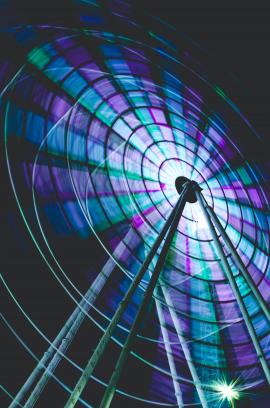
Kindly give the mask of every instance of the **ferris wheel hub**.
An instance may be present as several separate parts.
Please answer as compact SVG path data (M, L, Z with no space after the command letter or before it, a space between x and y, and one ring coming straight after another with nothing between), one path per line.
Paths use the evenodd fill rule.
M179 195L181 194L184 186L184 184L189 183L191 188L190 187L189 192L187 196L187 200L189 203L193 203L197 202L197 198L195 193L196 189L197 191L201 191L202 189L198 184L198 183L183 176L180 176L176 178L175 183L175 187Z

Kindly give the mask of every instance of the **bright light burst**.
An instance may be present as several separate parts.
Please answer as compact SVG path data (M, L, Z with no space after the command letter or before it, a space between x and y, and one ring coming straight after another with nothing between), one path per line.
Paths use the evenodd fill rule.
M216 392L218 392L220 400L222 401L226 400L233 404L233 401L239 399L240 395L239 391L236 386L236 381L232 381L232 382L228 384L224 381L225 382L220 382L216 383L214 387Z

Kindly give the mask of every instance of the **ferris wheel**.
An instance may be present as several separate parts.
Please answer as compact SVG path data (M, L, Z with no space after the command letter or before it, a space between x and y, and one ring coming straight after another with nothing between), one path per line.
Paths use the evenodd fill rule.
M26 50L24 63L3 88L1 119L4 124L4 157L14 197L23 220L50 275L74 304L73 311L52 339L33 321L13 293L18 309L46 344L41 356L31 355L37 361L10 404L10 408L39 406L40 396L45 395L49 382L54 382L66 392L65 408L78 406L107 408L118 406L117 395L124 399L126 406L151 407L206 407L233 406L242 393L270 383L269 234L269 190L261 163L248 154L247 146L262 142L239 109L208 73L205 56L198 47L166 25L168 38L164 37L164 23L153 18L153 27L144 28L130 15L129 6L124 3L121 12L98 6L93 2L85 19L91 27L85 29L44 25L14 27L12 34ZM67 268L57 252L63 235L73 236L75 245L88 255L87 285L80 285L75 263ZM84 326L89 325L89 351L87 360L79 364L68 353ZM145 380L145 388L127 381L134 366ZM71 384L67 381L69 367L76 372L76 381ZM58 374L60 364L65 364L66 373ZM3 284L12 296L12 288L2 279ZM97 261L99 255L93 248L98 248L103 257ZM108 13L118 22L112 25Z

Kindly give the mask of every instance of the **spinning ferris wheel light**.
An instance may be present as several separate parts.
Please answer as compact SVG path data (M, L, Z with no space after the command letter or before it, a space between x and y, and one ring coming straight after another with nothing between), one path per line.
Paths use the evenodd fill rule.
M247 154L246 143L259 143L259 139L240 111L212 79L201 52L183 35L174 46L175 32L150 18L147 30L135 22L132 14L112 13L117 24L110 25L111 10L103 5L89 10L90 28L44 26L16 27L14 36L22 40L27 58L1 94L3 104L0 116L3 124L5 160L14 197L27 228L53 279L72 302L72 313L61 324L53 339L28 316L28 321L42 340L42 356L36 356L36 365L10 404L10 408L36 406L52 381L63 390L65 408L71 408L79 403L88 408L117 406L119 397L145 407L189 407L218 408L221 399L232 403L240 397L240 391L232 379L241 378L241 389L250 389L270 383L270 309L270 215L269 208L270 192L264 176L265 166ZM86 360L79 364L70 351L84 325L90 332ZM124 371L130 367L134 367L148 379L143 390L133 381L125 381ZM116 362L111 372L100 364L112 348ZM74 263L69 267L61 251L66 238L72 238L67 246ZM58 371L62 364L73 370L74 379L68 378L68 370ZM83 268L74 254L86 254ZM87 273L87 285L82 291L80 277ZM229 381L211 385L225 373ZM158 33L168 30L168 39Z

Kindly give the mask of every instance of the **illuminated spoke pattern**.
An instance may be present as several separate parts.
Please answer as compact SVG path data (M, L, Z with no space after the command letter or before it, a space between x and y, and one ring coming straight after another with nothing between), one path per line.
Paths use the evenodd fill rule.
M92 27L83 30L51 26L15 27L11 33L26 51L25 65L2 88L2 102L1 119L4 124L5 159L16 200L31 235L54 277L75 302L89 288L80 286L75 264L71 267L60 261L58 240L72 236L77 246L98 241L103 255L103 266L110 260L114 265L91 298L91 307L85 312L87 321L94 321L99 334L104 330L178 200L174 181L179 175L198 182L207 202L213 209L266 302L270 300L269 261L269 190L263 178L264 170L261 163L255 163L245 153L245 142L261 143L242 114L219 87L209 80L206 68L197 69L200 51L180 37L178 49L172 42L173 35L168 27L168 40L153 29L145 30L134 22L127 12L114 16L119 26L118 31L111 29L106 7L97 7L93 1L83 22L92 21ZM194 365L210 406L219 406L221 389L215 390L214 383L226 377L230 382L236 379L244 390L266 382L240 310L220 261L210 232L199 203L186 205L167 257L163 273L155 292L153 303L133 347L130 358L148 377L148 386L143 390L122 380L118 387L127 397L163 406L191 406L201 403L190 370L190 362ZM270 326L256 299L232 259L230 252L221 239L225 254L264 353L269 362ZM123 345L154 267L152 263L150 269L139 286L113 337L118 346ZM88 280L90 287L101 271L92 269ZM95 381L106 382L107 374L95 376ZM71 388L75 384L65 384L65 380L56 376L58 383ZM71 366L76 364L65 351L64 356ZM89 254L89 265L93 265L95 254ZM180 338L186 343L188 355L181 344ZM84 404L89 407L93 402L90 397ZM47 336L40 330L40 337Z

